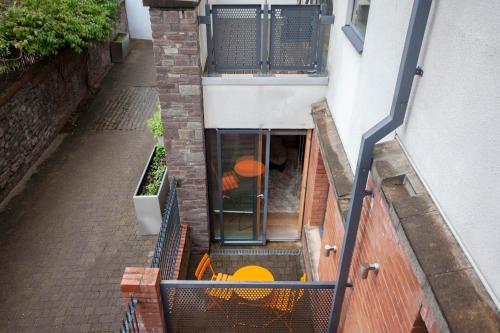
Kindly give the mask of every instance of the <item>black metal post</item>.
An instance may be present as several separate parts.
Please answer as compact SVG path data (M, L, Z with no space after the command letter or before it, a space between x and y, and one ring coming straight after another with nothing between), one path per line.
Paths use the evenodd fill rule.
M407 33L391 108L390 115L385 118L363 135L360 148L349 208L339 268L339 272L333 301L330 311L330 320L328 328L328 333L333 333L337 331L339 324L341 310L346 290L359 223L368 176L372 163L374 145L381 139L389 134L403 123L410 95L414 77L431 6L433 0L415 0L412 11Z
M207 58L208 74L213 74L214 72L213 54L212 56L213 49L212 33L211 14L211 9L210 4L207 3L205 6L205 17L207 18L205 24L206 24L207 52Z
M269 6L267 3L263 5L263 29L262 48L261 71L261 73L265 75L268 74L269 70L269 60L268 62L269 52L268 38L269 20L268 16L269 12Z
M325 32L325 24L320 20L318 41L316 58L317 60L317 73L324 74L323 57L324 40ZM327 15L326 11L327 7L326 4L322 3L320 7L320 16L322 17Z

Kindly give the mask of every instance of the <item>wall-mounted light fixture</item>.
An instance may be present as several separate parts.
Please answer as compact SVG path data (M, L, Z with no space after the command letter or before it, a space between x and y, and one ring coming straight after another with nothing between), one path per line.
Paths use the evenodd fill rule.
M337 246L335 245L325 245L324 250L324 256L327 257L328 257L330 252L336 253L337 251Z
M362 263L360 266L360 275L361 279L366 279L368 276L369 271L379 272L380 267L379 263L375 262L372 263Z

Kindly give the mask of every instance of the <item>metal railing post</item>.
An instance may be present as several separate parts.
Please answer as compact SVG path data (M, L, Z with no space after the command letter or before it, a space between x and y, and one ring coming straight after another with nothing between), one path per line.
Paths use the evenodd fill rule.
M205 22L206 27L207 43L207 58L208 74L213 74L215 71L213 59L213 51L214 53L213 46L212 34L211 13L211 9L210 4L207 3L205 6L205 17L207 18Z
M268 42L269 20L268 16L269 10L269 6L267 3L263 5L263 29L262 48L261 71L261 73L265 75L268 74L269 70L269 49Z
M324 74L326 70L326 66L324 64L323 58L324 42L326 25L331 25L334 21L334 17L328 15L328 4L324 2L321 5L320 14L320 18L319 22L320 26L319 28L318 43L316 57L317 55L317 74Z
M323 62L323 56L324 40L325 30L325 26L320 20L319 34L318 38L317 55L317 72L321 74L324 73ZM322 3L320 9L321 7L319 15L322 15L320 16L326 15L326 3Z

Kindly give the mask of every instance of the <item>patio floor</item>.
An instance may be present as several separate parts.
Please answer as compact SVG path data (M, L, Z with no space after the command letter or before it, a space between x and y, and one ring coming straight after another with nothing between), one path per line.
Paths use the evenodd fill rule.
M221 273L232 274L240 268L249 265L256 265L264 267L273 274L275 281L297 281L305 271L304 269L303 256L302 252L300 248L283 246L282 248L270 248L266 247L258 248L239 248L231 247L219 248L221 247L212 248L210 255L212 265L217 273ZM194 273L202 255L191 255L187 279L195 279ZM274 243L278 245L281 243Z
M74 124L66 128L65 138L55 152L42 164L28 182L21 194L13 198L4 211L0 212L0 332L117 332L123 314L118 286L125 266L146 266L154 244L154 237L138 237L134 211L131 197L154 142L145 125L145 119L155 111L156 93L151 42L132 41L132 51L124 64L114 66L105 79L101 89L87 109L82 112Z

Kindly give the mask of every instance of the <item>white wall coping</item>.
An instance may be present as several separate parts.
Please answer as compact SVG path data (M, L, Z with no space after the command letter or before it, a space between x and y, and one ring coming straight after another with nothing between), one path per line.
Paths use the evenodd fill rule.
M307 86L312 85L323 86L327 86L329 81L329 76L315 76L304 74L280 74L265 76L250 74L224 74L217 76L202 76L202 85L208 86L209 85L240 85L263 86Z

